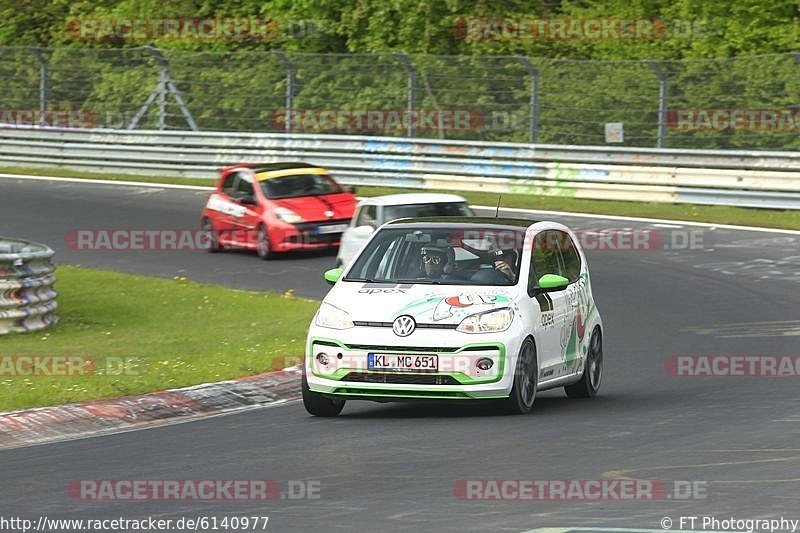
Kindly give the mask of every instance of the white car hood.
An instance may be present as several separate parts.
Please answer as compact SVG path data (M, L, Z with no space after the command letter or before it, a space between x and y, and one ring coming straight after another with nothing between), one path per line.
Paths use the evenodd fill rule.
M399 315L410 315L419 323L446 324L459 324L464 317L477 313L510 306L513 295L512 287L415 284L349 282L339 281L326 297L324 301L348 312L352 320L367 322L391 322Z

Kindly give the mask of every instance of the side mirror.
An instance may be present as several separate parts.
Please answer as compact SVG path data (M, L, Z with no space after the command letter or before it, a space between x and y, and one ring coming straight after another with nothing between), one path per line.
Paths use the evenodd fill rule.
M325 281L331 285L334 285L341 277L343 273L343 268L335 268L329 270L324 273L324 277Z
M352 234L354 237L365 238L372 234L374 231L374 227L367 225L363 225L361 226L357 226L352 230Z
M239 198L239 200L242 204L251 205L256 205L256 200L254 196L252 195L247 195Z
M344 191L352 194L356 194L357 192L357 190L355 186L345 186L347 187L343 187Z
M566 278L558 275L552 274L545 274L539 278L538 282L539 288L545 291L556 290L566 288L570 281Z

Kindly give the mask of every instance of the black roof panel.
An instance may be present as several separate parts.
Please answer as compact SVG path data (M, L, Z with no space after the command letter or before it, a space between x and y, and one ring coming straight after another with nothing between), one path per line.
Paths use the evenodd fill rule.
M494 217L461 217L453 216L451 217L431 217L407 218L394 220L388 223L390 225L417 225L430 224L469 225L485 227L489 226L526 228L539 221L536 220L514 218Z

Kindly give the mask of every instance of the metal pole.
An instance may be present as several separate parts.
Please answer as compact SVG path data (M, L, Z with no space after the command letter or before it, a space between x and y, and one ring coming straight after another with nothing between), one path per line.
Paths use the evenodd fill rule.
M536 143L538 132L538 95L539 75L538 71L530 62L527 57L517 55L518 59L529 73L531 86L529 109L529 139L530 143Z
M407 118L408 122L407 133L407 137L414 137L414 122L412 118L414 114L415 105L416 77L417 74L413 66L407 56L402 51L394 54L406 70L408 74L407 95Z
M657 148L664 148L666 143L666 120L668 100L668 81L667 77L661 69L658 64L652 61L646 61L648 65L659 78L659 85L658 132Z
M285 102L284 131L289 132L291 131L291 115L293 108L293 100L295 81L295 71L294 64L290 61L289 61L284 52L275 50L274 52L285 68L287 72Z
M181 109L184 116L192 131L198 131L197 125L186 104L177 88L168 76L167 78L167 87L172 94Z
M167 82L168 76L165 69L163 67L160 73L158 89L158 98L157 102L158 106L158 110L159 130L166 130L166 104Z
M39 47L33 46L29 48L36 56L40 62L39 85L39 97L40 125L43 119L47 104L47 80L48 72L47 63Z

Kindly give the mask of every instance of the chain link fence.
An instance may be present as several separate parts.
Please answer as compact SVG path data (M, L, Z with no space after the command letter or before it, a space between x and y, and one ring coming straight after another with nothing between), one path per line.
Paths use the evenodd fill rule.
M614 142L624 146L683 148L800 150L800 53L723 59L668 61L583 61L512 56L438 56L395 53L357 54L318 54L271 51L209 52L161 50L149 47L111 49L0 47L0 123L14 123L36 111L34 122L52 126L65 111L82 111L84 126L101 128L265 132L334 133L429 138L592 145ZM621 124L623 136L614 139L607 137L607 124Z

